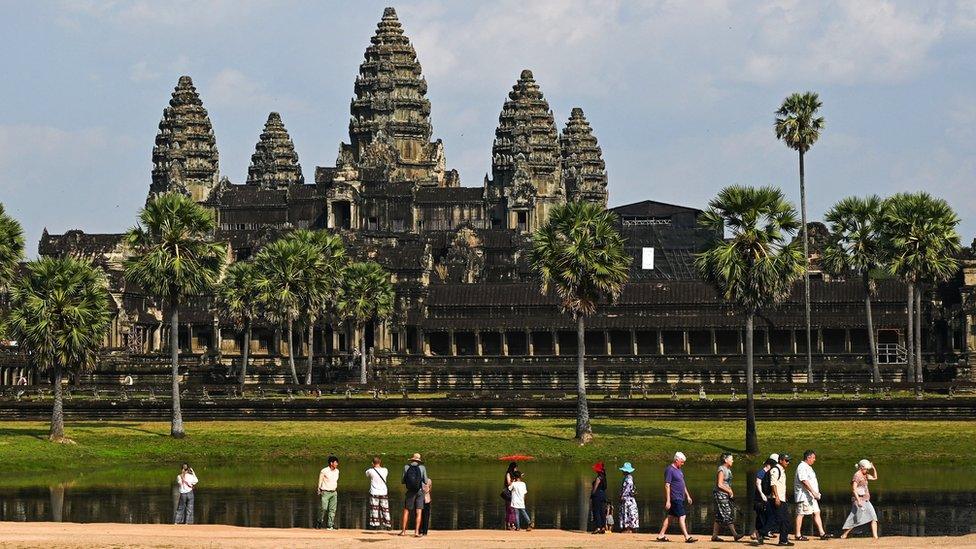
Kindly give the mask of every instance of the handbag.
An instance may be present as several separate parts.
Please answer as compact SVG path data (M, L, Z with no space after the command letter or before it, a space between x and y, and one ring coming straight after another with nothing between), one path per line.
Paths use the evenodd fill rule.
M504 500L510 502L512 497L511 491L510 490L506 488L501 492L500 497Z

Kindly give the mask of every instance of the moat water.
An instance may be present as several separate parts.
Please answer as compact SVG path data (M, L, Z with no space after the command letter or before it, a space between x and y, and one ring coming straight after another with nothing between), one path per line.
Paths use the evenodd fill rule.
M42 480L0 474L0 521L45 521L153 523L171 523L177 497L173 482L177 473L175 467L142 466L49 476ZM195 522L258 527L314 527L318 506L315 485L320 464L233 464L199 463L194 465L200 479L195 500ZM879 458L880 480L871 484L872 499L879 515L881 532L886 535L957 535L976 532L976 468L969 466L941 466L937 463L886 467ZM427 463L432 481L432 529L503 528L504 503L500 496L505 462L448 463ZM534 461L522 464L528 486L527 505L537 527L576 530L587 529L590 464L554 463ZM850 479L853 472L853 458L850 464L823 462L816 465L823 497L821 504L825 528L836 533L850 509ZM368 483L363 475L368 463L345 461L340 465L338 524L340 528L364 528ZM663 463L635 463L642 532L658 529L663 515ZM685 472L695 503L690 508L689 522L696 532L711 530L711 488L716 473L713 466L688 465ZM745 467L735 467L733 484L740 512L739 525L751 524L752 516L746 483L753 473ZM396 525L402 505L401 464L391 459L391 504ZM622 477L615 465L608 479L615 499Z

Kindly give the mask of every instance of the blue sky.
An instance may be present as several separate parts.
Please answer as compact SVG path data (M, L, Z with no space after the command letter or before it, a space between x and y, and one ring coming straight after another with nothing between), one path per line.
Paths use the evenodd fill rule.
M445 141L448 164L460 171L463 186L479 186L490 167L491 142L502 102L523 67L532 69L562 127L572 107L582 106L603 148L609 172L611 205L650 199L702 207L725 184L778 185L797 198L796 155L773 138L773 112L791 91L815 90L822 95L827 129L807 160L809 210L814 220L842 196L924 189L948 199L963 218L961 238L968 245L976 232L976 2L646 1L351 2L133 1L74 0L35 2L0 0L2 48L0 90L0 200L25 226L32 255L43 226L56 233L77 227L88 232L119 232L131 226L149 188L152 146L161 113L180 74L191 74L214 123L222 175L243 183L251 153L269 111L279 111L295 142L307 180L318 166L334 165L339 142L347 139L348 109L358 65L385 5L393 5L415 46L429 84L434 133Z

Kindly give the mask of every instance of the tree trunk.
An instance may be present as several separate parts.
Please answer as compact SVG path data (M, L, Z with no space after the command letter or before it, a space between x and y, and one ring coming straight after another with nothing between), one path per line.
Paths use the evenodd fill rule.
M58 442L64 440L64 424L63 407L62 384L62 371L60 365L55 364L54 369L54 387L53 385L54 400L49 439Z
M361 383L366 384L367 382L367 366L365 340L365 326L364 325L357 325L357 331L361 332L360 343L359 341L360 353L360 360L361 364L360 379Z
M242 361L240 373L240 383L242 390L245 384L247 367L248 366L250 342L251 341L252 331L251 319L248 317L245 321L244 340L242 350Z
M812 340L810 294L809 249L807 223L807 217L805 187L804 158L804 152L800 149L799 156L800 194L801 208L802 236L804 259L804 300L806 335L807 383L813 383L812 354ZM824 381L826 381L826 371L824 374Z
M745 445L747 454L756 455L759 451L756 422L754 394L754 340L753 335L754 313L748 312L746 318L746 396L746 436Z
M287 348L290 371L293 384L298 385L299 381L297 375L294 358L293 345L293 321L290 317L287 322Z
M865 301L866 323L868 333L869 357L872 368L872 378L875 383L879 383L882 381L878 362L877 348L874 331L870 284L870 274L866 271L863 276L865 295Z
M307 353L307 369L305 382L307 386L312 384L312 374L314 359L314 328L315 324L313 320L309 318L307 330L307 344L308 348Z
M170 319L171 335L170 333L171 353L172 383L172 403L171 436L174 438L183 438L185 434L182 416L180 398L179 365L179 343L178 339L179 321L179 296L174 292L170 298Z
M915 335L915 348L916 358L915 362L916 372L916 382L921 383L924 381L923 376L922 350L922 332L921 327L922 305L921 299L922 297L922 287L920 283L915 291Z
M914 302L915 304L914 293L915 287L913 282L909 281L907 286L908 294L907 304L908 320L906 343L907 351L907 369L908 377L907 381L917 381L916 376L917 373L914 366L915 353L914 348Z
M592 441L593 436L590 421L586 396L585 363L585 332L584 319L583 315L579 315L577 319L577 338L578 342L577 355L577 408L576 439L582 446Z

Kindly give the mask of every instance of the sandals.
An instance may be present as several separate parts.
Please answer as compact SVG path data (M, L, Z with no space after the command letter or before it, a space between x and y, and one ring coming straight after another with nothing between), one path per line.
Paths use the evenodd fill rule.
M795 541L809 541L809 538L804 535L800 535L802 536L794 537Z
M725 540L717 536L712 536L711 538L711 542L725 542Z
M655 541L660 542L670 542L671 540L666 536L660 536L656 538Z
M697 542L697 539L693 537L689 537L685 539L685 543L693 543Z

